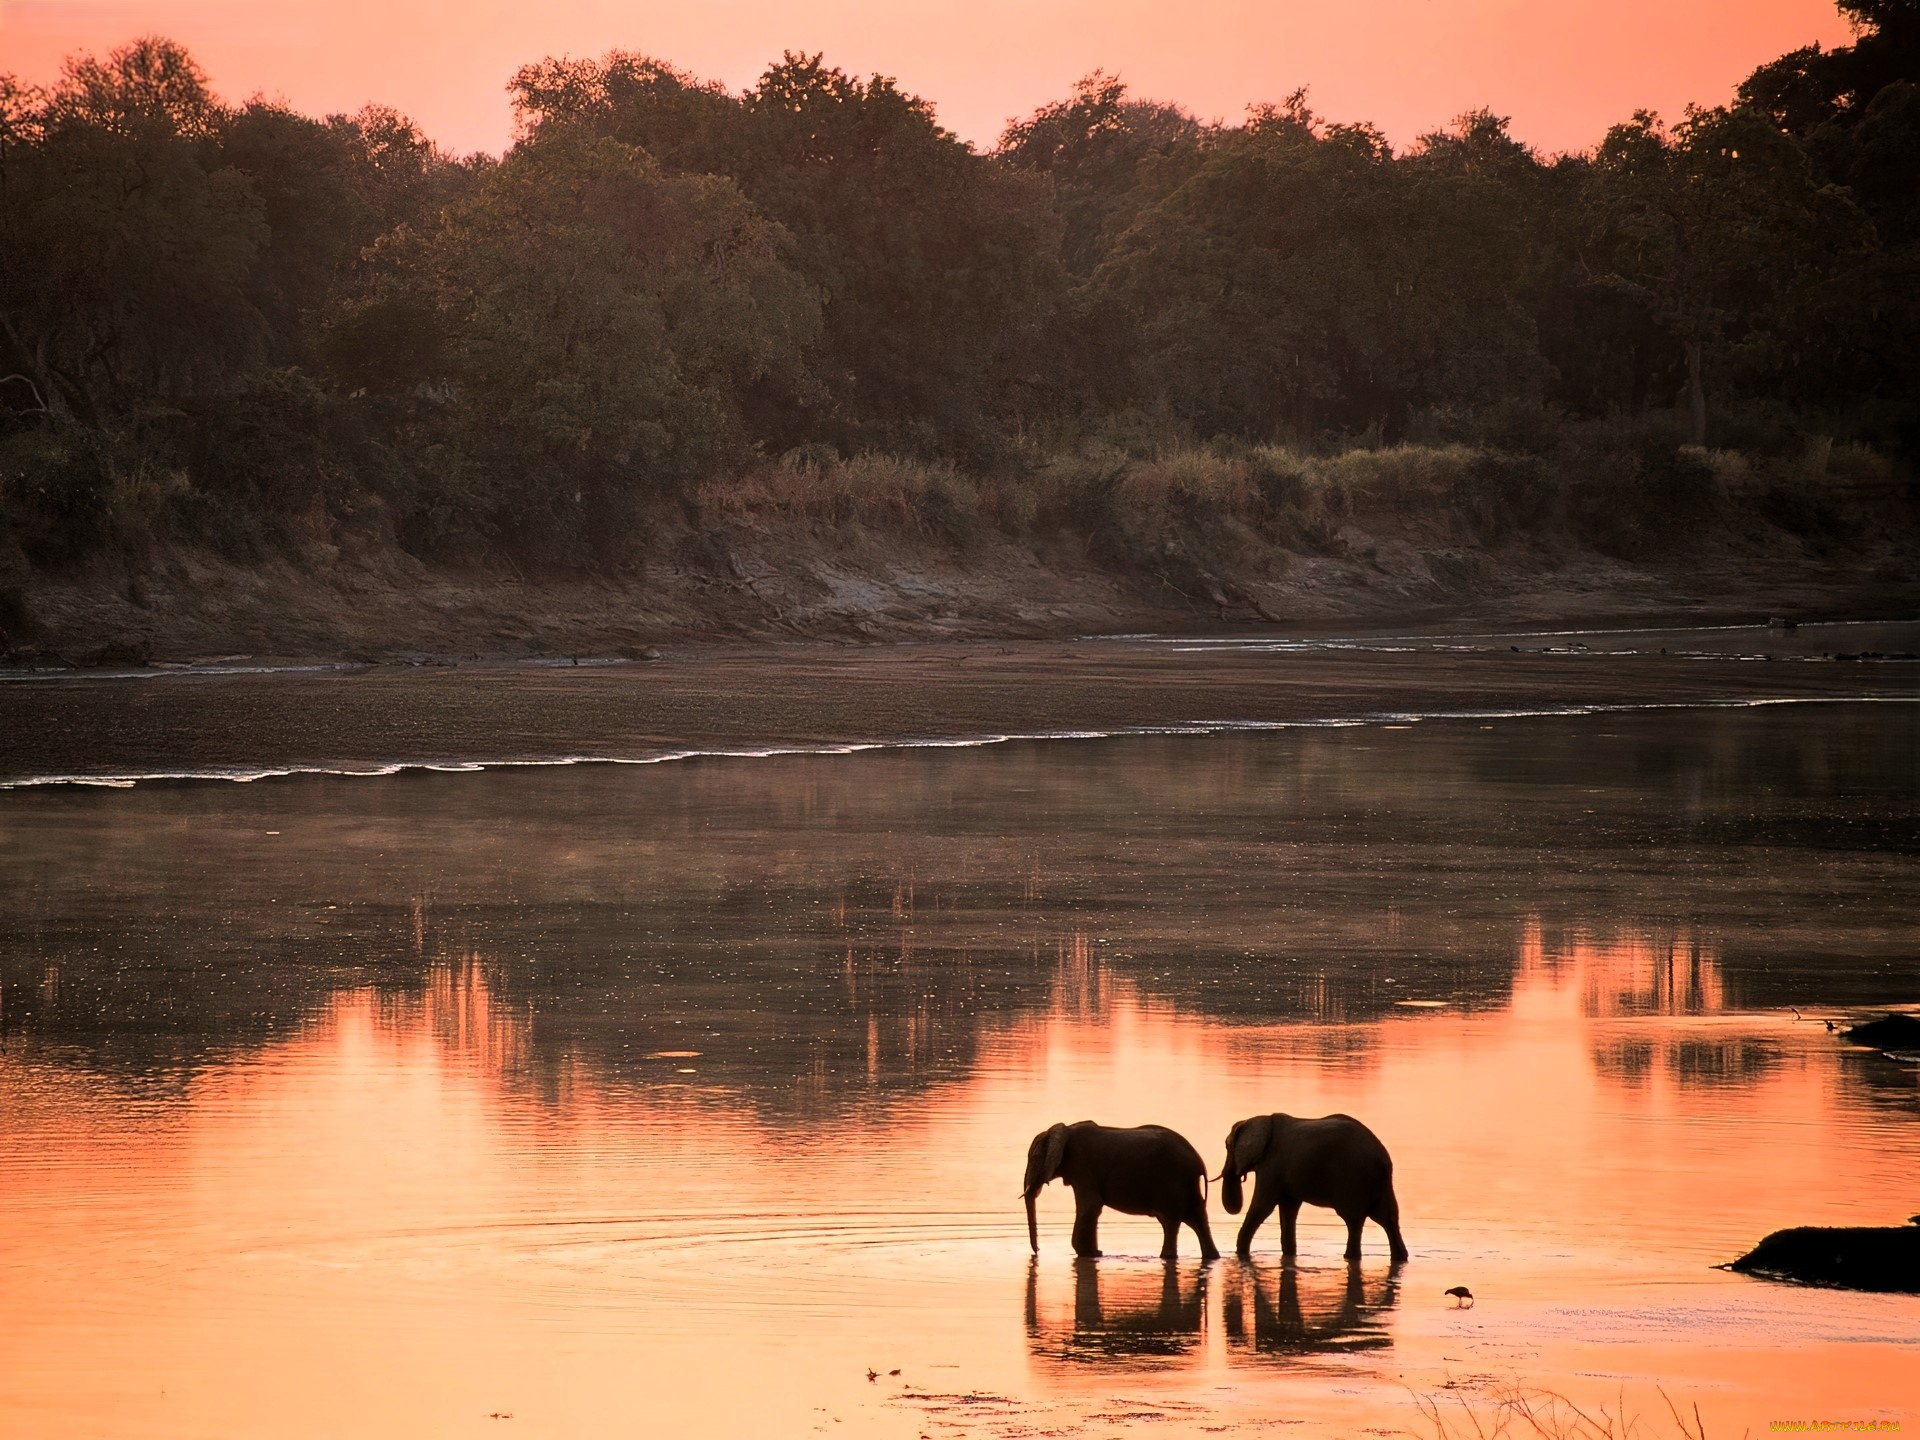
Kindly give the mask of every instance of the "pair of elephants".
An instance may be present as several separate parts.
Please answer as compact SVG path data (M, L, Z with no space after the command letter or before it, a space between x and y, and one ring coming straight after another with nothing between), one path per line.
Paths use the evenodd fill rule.
M1237 1238L1237 1255L1247 1259L1255 1232L1274 1210L1280 1211L1283 1256L1296 1255L1296 1219L1303 1203L1331 1208L1348 1224L1347 1260L1359 1260L1363 1225L1371 1219L1386 1232L1393 1264L1407 1260L1392 1180L1392 1161L1385 1147L1363 1123L1343 1114L1306 1120L1279 1113L1238 1121L1227 1135L1222 1200L1228 1214L1240 1213L1244 1176L1255 1176L1252 1198ZM1098 1220L1103 1207L1156 1218L1163 1228L1162 1259L1176 1259L1180 1226L1193 1228L1204 1261L1219 1259L1207 1218L1204 1163L1190 1142L1173 1130L1154 1125L1120 1128L1085 1122L1056 1124L1035 1136L1029 1148L1023 1188L1031 1247L1038 1252L1036 1201L1041 1188L1057 1177L1073 1191L1076 1212L1071 1244L1080 1257L1098 1256Z

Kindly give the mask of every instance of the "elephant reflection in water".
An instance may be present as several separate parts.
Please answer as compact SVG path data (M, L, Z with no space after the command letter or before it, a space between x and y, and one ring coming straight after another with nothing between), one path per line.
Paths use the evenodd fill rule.
M1398 1301L1399 1268L1387 1270L1374 1299L1369 1299L1363 1269L1352 1261L1337 1270L1305 1270L1289 1260L1276 1267L1245 1262L1224 1279L1223 1316L1229 1344L1260 1354L1287 1356L1348 1352L1389 1347L1392 1341L1380 1322Z
M1150 1265L1118 1265L1085 1257L1073 1260L1073 1317L1070 1327L1057 1319L1042 1320L1039 1298L1039 1259L1030 1260L1026 1293L1026 1326L1031 1352L1038 1357L1082 1362L1112 1359L1179 1358L1197 1349L1203 1334L1209 1271L1206 1267L1189 1267L1170 1260Z

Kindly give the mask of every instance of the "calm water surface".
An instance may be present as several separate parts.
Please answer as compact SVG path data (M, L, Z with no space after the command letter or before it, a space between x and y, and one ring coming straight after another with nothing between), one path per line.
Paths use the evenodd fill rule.
M1920 1420L1920 1300L1773 1285L1711 1269L1787 1223L1897 1224L1920 1208L1920 1067L1839 1045L1821 1020L1920 1002L1920 715L1905 705L1834 705L1073 742L580 769L7 793L0 807L0 1435L34 1437L802 1435L1432 1432L1418 1400L1486 1413L1515 1384L1637 1414L1648 1437L1672 1433L1658 1386L1729 1437L1779 1419ZM1156 1225L1109 1214L1098 1263L1072 1259L1066 1192L1042 1196L1042 1253L1030 1261L1017 1189L1027 1138L1056 1119L1174 1125L1216 1165L1231 1121L1270 1110L1356 1113L1390 1145L1412 1262L1390 1272L1377 1230L1352 1271L1330 1212L1304 1211L1300 1264L1283 1268L1271 1224L1248 1264L1159 1263ZM1480 1298L1460 1311L1441 1292L1463 1282Z

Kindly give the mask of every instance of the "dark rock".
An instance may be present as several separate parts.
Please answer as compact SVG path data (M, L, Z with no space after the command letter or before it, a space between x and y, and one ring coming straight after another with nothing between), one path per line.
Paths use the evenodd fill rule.
M82 656L79 663L84 667L113 668L146 667L151 664L153 657L152 643L144 638L111 642L98 647Z
M31 638L38 632L29 605L24 586L0 584L0 648Z
M1920 1017L1902 1014L1889 1014L1880 1019L1855 1026L1841 1033L1842 1038L1852 1043L1883 1050L1893 1049L1906 1050L1920 1049Z
M1920 1224L1897 1227L1861 1227L1855 1228L1797 1227L1774 1232L1727 1267L1733 1271L1824 1286L1876 1292L1920 1293Z

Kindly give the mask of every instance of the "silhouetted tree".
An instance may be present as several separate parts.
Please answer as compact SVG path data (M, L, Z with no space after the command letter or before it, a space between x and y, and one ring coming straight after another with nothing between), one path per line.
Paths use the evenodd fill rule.
M231 168L209 168L202 157L221 116L190 57L170 42L144 39L108 57L69 62L60 79L42 97L11 89L2 160L8 203L0 211L0 365L31 377L49 410L103 426L139 406L166 402L261 353L267 326L249 291L252 268L268 236L263 207L246 178Z
M1500 187L1467 175L1426 174L1397 164L1383 137L1367 126L1318 126L1284 115L1268 115L1210 145L1197 171L1123 235L1097 277L1139 316L1143 376L1150 393L1201 431L1307 436L1326 426L1349 429L1403 424L1411 407L1527 391L1533 386L1530 324L1506 288L1520 238L1515 211Z
M1071 274L1089 276L1115 240L1147 204L1162 196L1196 160L1207 130L1180 107L1129 98L1124 82L1097 69L1076 84L1072 97L1043 107L1027 118L1010 124L1003 133L996 154L1017 169L1051 177L1063 228L1062 256Z
M1801 426L1920 445L1920 0L1842 0L1853 42L1801 48L1753 71L1730 108L1692 110L1671 132L1645 112L1612 129L1593 153L1541 159L1483 108L1395 153L1372 126L1328 124L1298 90L1232 124L1204 123L1097 70L977 153L888 77L855 77L811 54L788 54L740 93L631 52L529 64L512 77L518 139L504 157L449 158L391 109L314 118L262 100L224 106L184 50L161 38L73 61L44 89L0 76L0 537L56 564L101 541L116 494L157 495L186 530L255 553L285 517L389 513L409 545L613 555L651 497L797 445L902 450L1016 474L1043 442L1168 434L1301 440L1426 428L1520 446L1509 418L1642 412L1682 397L1696 443L1709 438L1710 396Z
M1033 376L1043 330L1058 289L1054 223L1044 190L1009 170L986 162L937 124L931 107L882 76L862 81L809 55L788 54L737 100L653 60L617 53L598 62L546 64L521 71L514 88L526 133L571 125L640 145L674 171L728 175L758 208L792 234L794 263L824 295L824 326L814 392L769 397L765 429L778 441L822 436L847 446L873 440L927 450L976 444L986 423L1018 412Z
M722 177L665 175L644 151L563 126L537 136L485 171L429 232L397 231L384 243L404 294L427 297L439 371L443 525L588 547L617 542L632 520L634 502L701 471L739 440L739 395L764 376L797 374L819 324L817 293L784 262L790 243Z
M1706 444L1708 419L1706 372L1710 353L1763 346L1781 305L1832 256L1868 245L1870 231L1845 195L1816 183L1804 153L1763 116L1752 110L1695 110L1670 135L1648 111L1610 130L1596 156L1586 254L1591 268L1644 304L1683 349L1691 443Z

